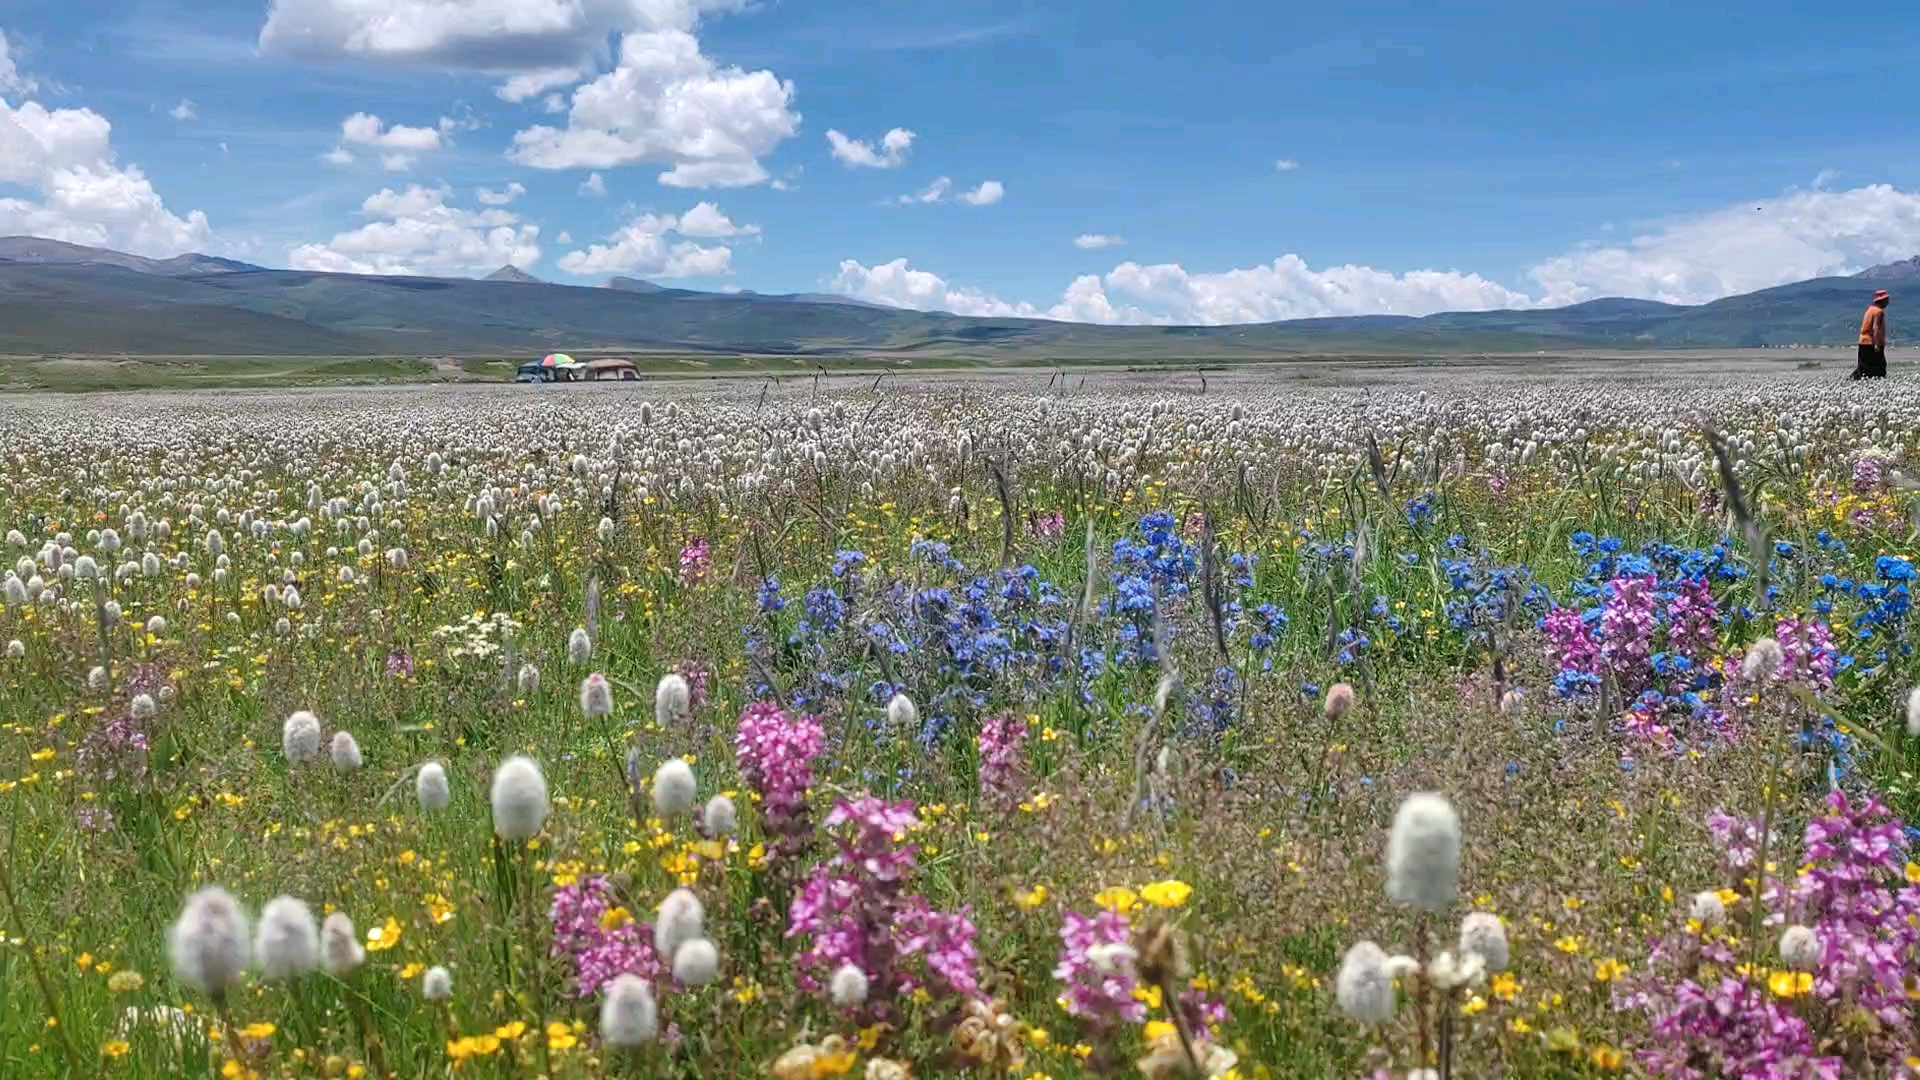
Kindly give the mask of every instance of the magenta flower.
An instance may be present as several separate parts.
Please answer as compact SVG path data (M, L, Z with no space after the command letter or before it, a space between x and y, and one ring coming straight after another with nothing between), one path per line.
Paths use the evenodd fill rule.
M1142 1023L1146 1016L1144 1003L1132 996L1139 983L1136 967L1137 956L1131 943L1131 926L1126 916L1106 909L1091 917L1069 910L1064 913L1060 934L1063 944L1053 976L1064 984L1062 999L1067 1012L1104 1028L1121 1022Z
M548 912L552 928L552 955L566 964L573 974L573 994L578 998L596 997L604 986L621 974L633 974L656 984L666 976L666 969L654 951L651 926L611 912L617 907L611 886L603 876L591 875L556 889Z
M690 588L704 580L711 564L711 545L705 538L696 538L684 545L679 554L679 575L681 586Z
M737 767L744 781L760 795L759 807L765 831L775 839L776 852L790 856L797 853L811 831L807 802L814 779L812 764L822 749L825 735L819 718L809 715L789 716L776 705L762 701L748 706L741 715L735 739Z
M1025 720L1012 715L989 717L983 724L978 737L979 781L982 794L991 802L1006 805L1018 801L1021 766L1021 749L1029 733Z

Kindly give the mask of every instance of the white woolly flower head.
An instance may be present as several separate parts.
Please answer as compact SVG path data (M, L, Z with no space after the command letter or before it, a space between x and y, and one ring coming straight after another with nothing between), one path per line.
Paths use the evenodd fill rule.
M684 986L700 986L711 982L718 976L719 960L717 949L710 940L700 937L683 942L673 955L672 968L674 978Z
M336 911L325 918L321 931L321 967L329 974L341 979L351 974L365 961L365 950L359 942L352 919L343 912Z
M547 784L538 764L526 756L514 756L502 763L493 776L490 797L495 832L504 839L512 841L526 841L539 833L550 810Z
M697 796L697 782L691 767L682 758L674 757L661 762L653 776L652 799L655 809L662 817L673 818L689 812L695 804Z
M837 1005L844 1007L858 1006L866 1001L870 990L870 983L867 975L862 969L852 964L845 964L834 971L830 979L829 988L832 1001Z
M1107 942L1093 945L1087 951L1088 959L1098 971L1104 974L1113 974L1129 970L1138 961L1138 951L1132 944L1121 942Z
M580 685L579 702L582 713L587 718L605 717L611 713L613 705L612 690L611 684L602 673L596 672L588 675Z
M1910 693L1906 705L1905 725L1907 733L1910 738L1920 738L1920 686L1916 686Z
M425 972L422 982L422 993L425 1000L437 1002L449 1000L452 993L452 981L450 972L443 966L434 966Z
M1725 904L1716 891L1706 890L1693 894L1689 904L1689 917L1699 923L1705 928L1716 928L1723 925L1727 914Z
M262 911L256 932L255 952L263 977L269 980L287 979L312 970L319 962L319 932L313 914L306 903L288 894L271 899Z
M916 704L904 693L895 693L889 701L886 708L886 716L889 727L897 731L912 730L917 726L918 713Z
M424 811L437 811L443 809L450 804L450 791L448 778L444 767L437 761L430 760L422 764L418 772L415 785L417 801Z
M1387 894L1392 900L1435 914L1445 909L1457 896L1460 832L1458 818L1449 802L1437 793L1418 793L1405 799L1397 812L1390 834L1387 853L1388 875Z
M312 761L318 757L321 740L321 726L319 720L312 712L301 710L290 714L283 723L282 740L283 753L290 763L300 764Z
M1804 925L1790 925L1783 931L1778 946L1781 957L1786 966L1795 971L1810 972L1818 968L1823 954L1821 942L1816 931Z
M656 687L655 704L656 719L663 727L670 727L688 720L691 715L691 690L685 679L677 673L668 673L662 677Z
M704 806L701 817L702 830L705 836L712 839L719 839L733 835L738 830L737 808L733 800L724 794L715 794Z
M1326 715L1333 718L1340 718L1352 709L1356 699L1355 691L1351 685L1345 682L1339 682L1330 687L1326 694L1323 707Z
M130 703L131 715L138 720L150 719L157 712L157 704L152 696L144 692L135 696Z
M358 771L362 764L362 756L356 738L349 732L342 730L334 732L330 744L330 758L335 770L342 772Z
M175 977L218 998L239 980L249 961L249 918L237 900L222 887L208 886L192 894L168 934L169 957Z
M658 1030L657 1006L651 989L645 981L632 974L621 974L607 987L600 1011L600 1030L603 1041L608 1045L617 1048L629 1048L639 1046L654 1039Z
M519 691L522 695L531 695L538 692L540 684L540 669L532 663L525 663L519 669L517 676L517 683Z
M1357 943L1346 952L1336 976L1336 999L1343 1012L1350 1018L1365 1024L1379 1024L1391 1019L1397 1008L1397 996L1389 970L1387 954L1375 942L1363 940Z
M110 682L109 674L104 666L96 665L89 670L87 684L90 691L97 693L105 692L109 688Z
M659 907L654 929L656 951L661 956L672 957L685 942L704 936L704 907L696 895L686 888L677 888L665 897Z
M6 648L6 654L9 659L23 659L26 654L26 649L23 641L17 638L8 640Z
M1439 990L1446 992L1478 982L1484 976L1486 969L1484 958L1476 953L1457 957L1452 951L1444 951L1428 964L1427 979Z
M1497 915L1489 912L1472 912L1462 922L1458 948L1462 955L1476 955L1482 958L1488 971L1497 972L1505 970L1510 960L1509 944L1503 922Z
M1770 679L1779 673L1785 660L1784 653L1778 642L1770 637L1764 637L1755 641L1749 648L1742 662L1742 677L1749 682L1758 682Z
M575 628L569 636L567 647L567 655L570 663L579 666L586 664L592 657L592 641L585 628Z

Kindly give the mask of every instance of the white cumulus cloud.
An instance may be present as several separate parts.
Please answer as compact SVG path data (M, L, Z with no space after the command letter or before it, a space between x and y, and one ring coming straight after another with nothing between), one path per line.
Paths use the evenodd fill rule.
M714 204L703 201L681 216L640 213L600 243L562 255L557 263L563 271L580 276L633 275L649 278L675 278L724 275L731 271L732 248L723 244L703 245L686 238L728 237L758 233L758 226L737 226Z
M379 152L384 169L401 172L408 168L419 154L440 149L450 141L450 134L461 125L451 118L442 117L434 127L416 127L401 125L388 125L377 116L358 111L342 121L342 142L325 156L325 160L337 164L349 164L355 159L351 147L358 147Z
M1621 244L1585 247L1539 262L1527 272L1543 291L1543 302L1557 305L1605 296L1627 296L1690 304L1819 276L1844 274L1920 253L1920 194L1877 183L1846 190L1799 190L1664 223Z
M1089 233L1077 236L1073 242L1077 248L1089 250L1120 246L1124 243L1124 239L1116 235L1098 234Z
M539 260L538 225L522 222L518 215L498 207L475 211L448 205L451 190L411 184L403 192L385 188L364 200L362 214L372 220L356 229L336 234L329 242L297 246L289 254L289 265L296 269L347 273L440 276L463 276L490 271L508 263L527 270Z
M111 123L90 108L48 108L33 100L22 100L17 107L0 98L0 182L25 187L38 198L0 197L0 234L31 235L162 258L212 247L213 234L205 214L195 209L183 217L171 212L139 166L118 164L111 143ZM0 36L0 89L32 94L36 84L17 71L4 38Z
M565 128L538 124L516 133L510 156L524 164L547 169L587 168L602 169L642 162L670 166L658 178L664 185L684 187L737 187L763 183L768 175L759 160L796 131L800 117L790 108L795 88L766 70L749 72L737 67L722 67L701 52L697 38L683 29L628 33L622 38L618 65L572 92Z
M480 188L476 190L476 197L482 204L492 206L502 206L510 204L526 193L526 188L520 182L510 182L503 189L495 190Z
M1299 162L1293 159L1285 158L1276 160L1275 167L1277 171L1286 172L1295 171L1300 167Z
M168 110L170 116L177 121L184 122L198 118L197 109L191 100L182 98L179 102Z
M604 196L607 191L604 180L599 172L593 172L581 184L578 190L580 194L596 197Z
M927 187L916 193L905 194L897 197L895 201L902 205L923 204L933 204L943 202L951 192L952 184L950 178L942 176L935 179Z
M992 205L1001 201L1005 193L1004 185L996 180L986 180L975 188L961 194L960 199L969 205L980 206Z
M915 137L914 131L896 127L886 132L881 138L878 150L869 141L852 138L837 130L829 129L826 134L833 158L852 168L870 168L885 169L898 167L905 163Z

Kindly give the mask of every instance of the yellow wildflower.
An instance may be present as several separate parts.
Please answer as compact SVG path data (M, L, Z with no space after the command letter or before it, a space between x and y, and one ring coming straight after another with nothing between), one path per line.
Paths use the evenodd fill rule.
M1175 879L1170 879L1148 884L1142 888L1140 896L1149 903L1162 908L1178 908L1185 904L1192 892L1192 887L1185 882Z
M1123 886L1111 886L1095 894L1094 901L1097 905L1119 914L1126 914L1138 903L1138 896L1131 890Z

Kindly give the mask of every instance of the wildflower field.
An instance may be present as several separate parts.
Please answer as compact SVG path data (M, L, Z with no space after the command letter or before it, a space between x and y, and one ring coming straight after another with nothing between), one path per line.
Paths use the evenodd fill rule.
M1920 660L1912 656L1920 391L1783 379L1721 390L1675 382L1288 392L1250 377L1202 386L1044 379L498 390L16 400L1 406L0 1077L50 1077L1187 1077L1920 1077L1920 873L1906 821L1920 820Z

